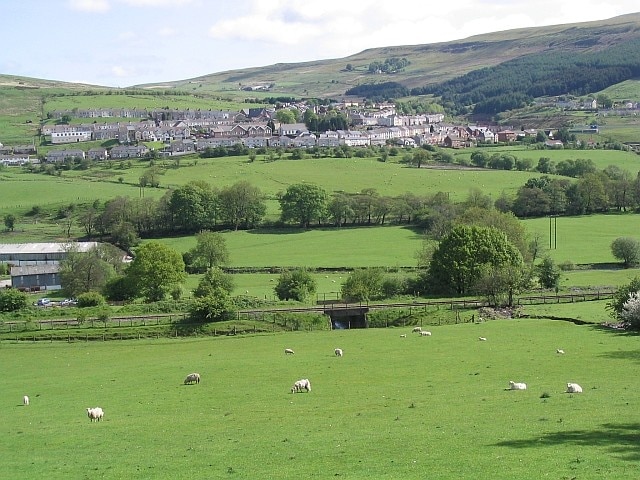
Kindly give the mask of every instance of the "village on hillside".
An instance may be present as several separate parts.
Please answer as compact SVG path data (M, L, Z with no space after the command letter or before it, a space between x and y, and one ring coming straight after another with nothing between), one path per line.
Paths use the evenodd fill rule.
M458 125L444 122L445 116L441 113L429 113L406 115L398 113L393 103L382 103L364 108L364 101L352 100L324 106L298 102L278 106L299 112L299 119L310 107L317 115L324 115L329 108L344 115L349 125L348 129L312 131L303 123L282 123L278 121L276 107L243 109L238 111L222 110L190 110L105 108L50 111L48 117L57 123L41 125L40 135L48 145L61 148L50 148L42 155L36 145L0 146L0 164L7 166L19 166L41 162L58 163L68 159L77 160L88 159L92 161L144 158L150 154L150 148L143 142L162 142L163 147L156 152L160 156L171 156L197 153L213 148L240 145L249 148L302 148L347 146L358 147L393 145L408 147L431 145L446 148L462 148L484 143L508 143L530 137L537 137L540 130L506 128L493 125ZM562 142L554 139L552 130L545 130L545 146L551 148L563 147ZM116 145L109 148L100 147L82 148L82 143L116 141ZM583 133L598 133L598 125L589 125L579 130ZM116 118L124 121L99 121ZM580 108L592 108L588 103ZM71 118L80 122L70 123Z

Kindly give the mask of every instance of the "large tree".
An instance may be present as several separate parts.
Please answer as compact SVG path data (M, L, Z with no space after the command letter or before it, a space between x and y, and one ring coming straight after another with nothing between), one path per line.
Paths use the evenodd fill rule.
M217 213L217 195L210 185L202 181L192 181L175 189L171 194L168 204L169 209L172 215L174 224L177 228L192 232L195 232L215 226Z
M283 222L294 221L304 228L308 228L312 221L318 221L324 218L327 212L328 195L324 189L314 184L293 184L288 187L285 193L281 195L279 200L281 208L281 218Z
M223 222L231 226L236 230L240 227L249 228L253 227L260 223L266 212L266 205L262 194L259 188L252 185L246 181L241 181L222 189L219 194L219 199L220 217Z
M518 249L508 240L506 235L498 229L491 227L463 226L455 226L439 243L434 251L429 264L427 277L430 289L437 291L465 295L478 292L478 281L486 274L487 268L496 269L510 267L523 268L523 259Z
M640 241L634 238L628 237L618 237L612 242L611 247L612 253L617 259L622 261L625 268L628 268L636 266L640 264Z
M213 267L226 264L229 260L229 253L226 245L226 241L222 234L215 232L203 232L196 235L196 246L187 252L185 258L190 268L196 271L202 272Z
M142 296L148 301L160 301L173 289L181 284L186 277L184 262L180 254L174 250L161 243L153 241L142 245L136 250L134 258L126 272L127 277L131 280L138 294Z
M60 277L61 285L67 295L75 297L82 293L90 291L100 292L111 278L115 276L122 265L122 252L109 244L101 244L85 252L79 251L75 244L69 244L66 248L66 256L60 263Z

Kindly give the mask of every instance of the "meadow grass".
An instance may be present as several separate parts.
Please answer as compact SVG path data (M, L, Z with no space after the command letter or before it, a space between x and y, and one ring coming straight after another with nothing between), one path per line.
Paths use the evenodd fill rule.
M558 321L532 320L501 320L431 328L433 337L420 337L403 328L283 333L197 339L58 344L0 343L0 358L4 375L0 419L4 432L0 441L4 477L15 479L48 478L266 478L335 477L353 479L442 478L535 478L626 479L640 476L638 430L640 423L637 375L630 375L640 360L636 336ZM301 378L310 378L312 392L290 394L291 384ZM90 423L85 408L99 406L106 412L103 423ZM203 375L200 385L183 386L183 378L193 370ZM527 391L506 391L509 379L528 383ZM564 394L567 381L581 383L584 394ZM20 405L24 394L31 396L31 406ZM334 357L335 347L344 349L344 358ZM294 348L296 355L284 356L283 348ZM556 355L556 348L564 348L566 355Z
M619 263L611 251L611 244L617 237L631 237L639 240L640 215L629 213L624 214L592 215L566 217L560 217L556 219L544 218L528 219L522 221L530 235L539 237L540 245L543 250L539 256L547 255L558 263L569 261L575 264Z

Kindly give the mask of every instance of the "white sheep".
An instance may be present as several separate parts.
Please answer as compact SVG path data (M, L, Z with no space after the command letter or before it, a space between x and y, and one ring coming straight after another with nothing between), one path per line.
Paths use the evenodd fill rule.
M567 393L581 393L583 392L582 388L579 384L575 383L567 383Z
M287 355L293 354L295 353L293 349L287 348L284 351L284 353Z
M408 336L405 334L401 334L400 336L401 338L405 338Z
M198 373L191 373L184 379L184 384L189 384L196 383L196 384L200 383L200 374Z
M294 393L301 392L303 389L309 392L311 391L311 387L310 382L308 379L302 379L295 382L291 389L291 392Z
M479 337L479 341L487 341L487 338L485 337Z
M104 410L100 407L96 407L92 408L87 408L87 415L91 422L95 421L99 421L103 419L104 415Z
M23 404L24 406L28 406L30 403L30 401L29 396L25 395L23 397Z
M421 331L420 334L422 336L430 336L433 334L429 331Z
M565 353L563 349L557 349L556 352L558 354L563 354Z
M335 355L339 357L342 357L343 355L343 350L339 348L336 348L334 351Z
M417 326L413 328L412 333L418 333L422 331L421 327Z
M527 387L526 383L524 383L509 381L509 385L511 390L525 390L528 388Z

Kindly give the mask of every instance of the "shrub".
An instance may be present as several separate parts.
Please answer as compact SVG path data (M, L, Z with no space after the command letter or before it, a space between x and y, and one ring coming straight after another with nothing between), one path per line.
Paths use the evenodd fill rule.
M634 238L624 237L619 237L614 240L611 245L611 250L614 257L623 262L624 267L628 268L636 266L640 263L640 242Z
M11 312L19 310L28 306L27 296L24 292L11 288L6 289L0 290L0 311L5 312Z
M305 269L298 269L290 271L285 271L280 276L274 290L280 300L290 300L302 301L316 292L317 285L315 280L311 274Z
M395 297L402 294L406 292L407 283L405 279L400 277L394 276L385 276L382 282L382 293L385 298Z
M383 275L381 268L368 268L364 269L354 270L342 286L342 294L343 298L353 301L367 301L382 297L382 292Z
M622 315L625 305L633 294L640 291L640 277L636 277L628 284L620 286L614 295L611 301L607 303L606 307L609 311L612 317L618 320L626 321ZM635 329L640 325L636 324Z
M104 305L106 302L104 297L100 293L91 291L92 292L87 292L79 295L77 299L78 303L77 304L78 307L94 307Z
M223 290L219 290L213 294L195 300L190 307L189 312L191 319L196 321L211 322L219 322L233 319L235 314L233 305L227 292Z

